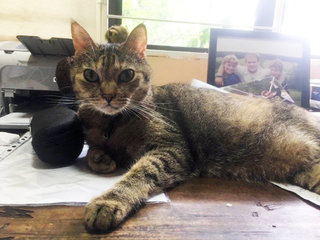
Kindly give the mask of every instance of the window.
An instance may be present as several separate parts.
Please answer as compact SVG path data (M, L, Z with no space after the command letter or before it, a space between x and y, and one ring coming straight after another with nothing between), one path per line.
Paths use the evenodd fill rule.
M305 38L309 41L310 45L311 54L314 55L320 56L320 34L319 27L320 17L319 13L320 5L320 0L287 0L285 3L283 22L281 28L281 32L286 34L295 35L300 37Z
M201 0L196 1L192 0L164 0L160 1L140 0L122 0L122 11L118 9L118 14L112 14L109 18L122 18L122 24L129 29L133 29L136 25L142 22L146 24L148 31L148 43L152 45L169 46L195 48L208 48L209 44L209 32L210 27L242 29L253 29L255 20L256 11L258 0ZM113 4L111 0L109 5ZM120 0L115 2L121 3Z

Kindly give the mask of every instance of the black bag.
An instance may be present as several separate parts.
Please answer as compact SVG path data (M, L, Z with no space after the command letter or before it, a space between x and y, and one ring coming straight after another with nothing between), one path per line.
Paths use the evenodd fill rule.
M84 144L84 137L80 121L76 113L72 110L65 107L59 106L43 110L34 114L31 123L32 146L40 160L52 164L62 164L71 163L75 161L81 152Z

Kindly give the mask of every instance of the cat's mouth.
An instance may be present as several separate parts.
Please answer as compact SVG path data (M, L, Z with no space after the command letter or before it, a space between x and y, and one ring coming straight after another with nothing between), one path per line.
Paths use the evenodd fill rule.
M119 107L115 107L109 104L109 106L107 103L106 105L101 107L102 109L108 112L118 111L119 109Z
M104 99L100 99L98 100L93 100L89 101L97 110L104 113L104 114L111 115L115 115L121 112L125 109L128 104L128 101L121 101L117 100L109 101L105 101Z
M124 107L125 106L118 106L114 104L110 103L107 103L103 104L95 104L96 108L97 108L104 113L108 115L114 115L120 112L121 112Z

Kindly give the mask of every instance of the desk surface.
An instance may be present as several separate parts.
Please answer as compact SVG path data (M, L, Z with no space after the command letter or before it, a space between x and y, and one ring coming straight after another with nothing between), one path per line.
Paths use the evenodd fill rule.
M98 235L91 235L86 233L83 222L84 207L53 206L47 207L0 207L0 240L23 239L135 239L181 239L185 240L192 239L225 239L229 240L248 239L286 239L290 240L313 239L320 239L320 208L302 200L298 197L275 186L250 184L241 182L204 178L199 177L168 191L168 195L171 200L171 203L153 204L148 204L125 222L116 230L108 234Z

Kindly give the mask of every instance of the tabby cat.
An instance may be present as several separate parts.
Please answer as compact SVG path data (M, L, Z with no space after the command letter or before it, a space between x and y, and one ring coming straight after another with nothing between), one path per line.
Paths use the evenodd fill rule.
M222 93L206 89L198 89L182 84L173 84L157 87L151 85L151 70L146 60L145 53L147 41L146 29L143 24L137 26L129 35L126 41L121 44L96 45L85 30L78 23L72 22L72 37L76 52L71 64L71 75L74 92L81 103L78 111L89 146L87 157L88 167L99 173L107 173L113 171L118 167L126 167L130 169L113 188L94 199L86 206L85 223L88 231L101 232L110 231L119 225L128 215L136 210L152 195L194 177L201 176L212 176L258 182L272 181L293 183L320 194L320 132L315 119L305 110L292 105L263 99Z

